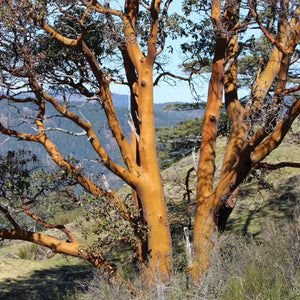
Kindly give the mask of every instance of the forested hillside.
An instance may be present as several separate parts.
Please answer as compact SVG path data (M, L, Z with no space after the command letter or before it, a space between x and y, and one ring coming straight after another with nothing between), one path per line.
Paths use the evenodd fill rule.
M53 140L64 157L81 162L81 166L91 178L96 175L95 170L99 173L99 165L90 143L85 143L87 136L72 122L55 114L54 109L49 105L48 115L44 118L49 137ZM88 103L83 102L81 98L73 97L71 102L67 103L68 109L74 112L79 112L82 117L92 123L97 124L97 133L102 144L114 160L119 161L120 156L117 144L112 136L105 118L105 114L98 102L92 101ZM55 164L42 146L36 143L30 143L16 139L12 137L8 138L4 135L0 133L0 155L4 155L11 150L23 149L28 150L37 155L41 163L44 167L55 168ZM9 126L13 125L11 120L16 113L21 112L23 118L18 118L18 126L20 130L36 133L30 124L35 113L34 105L29 103L25 106L12 105L8 106L2 101L0 107L0 121ZM164 108L166 104L156 104L154 107L154 114L156 127L170 127L185 119L192 118L201 118L203 114L203 110L175 111L171 111ZM129 138L130 131L130 127L129 123L130 119L126 99L127 95L114 95L115 109L121 126L127 138ZM109 181L112 186L118 185L119 181L115 176L111 176ZM107 174L107 170L103 167L103 172Z

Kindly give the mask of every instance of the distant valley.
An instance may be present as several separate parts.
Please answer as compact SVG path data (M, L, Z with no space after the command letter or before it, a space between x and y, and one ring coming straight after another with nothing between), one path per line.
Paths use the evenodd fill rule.
M85 173L90 177L95 177L100 173L104 173L108 175L107 170L96 161L96 154L87 140L87 136L72 136L53 129L58 128L78 133L83 130L69 120L62 117L48 104L46 108L46 116L44 121L44 125L48 130L48 136L55 144L63 156L73 158L79 161ZM96 101L84 102L82 98L72 96L68 98L73 100L68 102L68 110L78 113L80 117L90 121L93 125L96 132L101 143L113 160L121 163L119 150L109 130L104 112L100 105ZM36 107L32 104L8 106L2 100L0 103L0 122L5 126L14 129L16 125L19 131L35 133L33 121L36 114ZM10 138L0 133L0 155L4 155L9 151L20 149L28 150L37 155L41 163L44 168L53 168L57 167L41 145L31 142L24 142L11 137ZM166 127L171 126L184 119L191 118L201 118L203 114L202 110L182 111L169 111L164 109L164 104L154 104L154 114L156 127ZM113 95L113 99L115 106L115 110L121 126L126 137L129 138L130 128L128 122L130 118L128 111L128 95ZM112 186L117 186L121 183L115 177L111 177L110 182Z

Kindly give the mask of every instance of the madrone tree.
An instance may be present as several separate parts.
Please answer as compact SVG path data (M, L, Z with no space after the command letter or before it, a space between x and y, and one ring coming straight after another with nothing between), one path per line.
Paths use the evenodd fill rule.
M198 91L192 80L204 69L210 78L202 127L201 145L197 176L196 212L193 227L193 260L188 268L195 281L200 278L208 266L209 250L212 245L210 237L216 230L223 231L237 198L239 187L252 169L263 167L275 168L288 165L299 167L299 163L284 162L279 165L261 164L262 160L281 143L300 112L299 83L296 69L299 51L297 47L300 34L300 7L298 1L243 1L237 0L181 1L186 16L175 14L168 16L169 6L174 5L171 0L164 1L156 0L147 1L127 0L123 3L93 0L89 1L10 1L2 0L0 11L1 33L0 45L1 59L1 101L7 101L17 108L15 117L21 120L33 121L30 127L13 127L20 124L11 120L0 124L2 134L41 144L60 168L67 171L90 194L101 196L103 203L109 203L118 208L119 215L134 226L135 241L132 245L139 263L146 266L153 272L159 271L162 278L168 278L172 269L172 250L166 202L156 155L153 109L153 86L161 79L171 75L173 79L189 80L194 92ZM46 125L48 104L52 105L58 115L73 122L80 128L95 151L98 161L132 188L132 203L136 213L131 213L124 201L111 191L103 189L89 178L84 171L61 155L60 149L51 141ZM11 222L11 229L0 229L1 239L20 239L43 245L61 253L82 257L113 276L117 276L115 271L102 255L82 245L70 234L68 243L40 233L32 233L21 228L14 222L6 207L1 208ZM119 148L124 166L113 160L101 143L95 127L82 115L73 111L66 100L65 91L76 92L90 99L96 100L105 112L110 130ZM159 56L165 48L167 33L173 38L187 38L181 50L192 55L192 60L181 66L191 75L184 78L166 71L164 65L159 63ZM129 89L131 135L129 139L124 135L115 113L110 89L111 83L127 85ZM231 127L219 180L215 183L215 152L218 123L224 100ZM29 103L37 109L25 120L21 114L20 105ZM240 99L237 92L241 82L248 95ZM52 91L62 91L63 101L59 101ZM261 44L251 35L255 28L255 36L262 38ZM146 237L141 228L147 227Z

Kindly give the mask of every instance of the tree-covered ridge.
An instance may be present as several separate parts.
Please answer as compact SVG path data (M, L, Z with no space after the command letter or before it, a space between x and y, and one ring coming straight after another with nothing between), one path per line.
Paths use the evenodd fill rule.
M175 125L167 127L156 127L157 143L157 147L159 162L162 169L163 169L169 166L180 159L190 154L194 151L198 151L200 147L201 143L202 117L201 119L198 118L192 119L191 118L180 121ZM220 120L218 127L218 136L229 136L229 121L227 116L225 113L221 113Z
M56 115L54 110L50 106L46 117L45 124L49 135L61 152L64 157L69 157L81 162L81 167L87 172L88 176L93 177L102 172L109 176L108 171L104 168L99 167L99 163L95 163L95 155L93 158L93 148L85 144L86 137L82 136L73 136L77 133L80 133L79 129L72 123ZM74 111L79 111L88 120L92 123L98 126L96 127L103 145L110 152L113 159L120 160L120 153L116 144L106 123L105 113L94 101L87 104L80 99L77 100L69 103L69 107ZM0 133L1 155L6 155L7 151L14 149L27 149L38 156L42 165L51 169L56 166L44 150L44 149L37 144L29 144L20 140L9 138ZM178 122L186 118L202 117L203 112L193 110L182 112L164 110L165 104L156 104L154 109L155 123L159 128L173 126ZM33 105L29 104L25 107L11 106L1 103L0 108L0 119L3 124L13 125L9 123L13 116L22 108L23 114L22 118L17 121L18 128L21 130L29 130L33 131L30 124L35 110ZM126 136L130 137L130 127L128 123L130 119L128 111L127 96L119 94L116 98L117 105L115 109L120 123ZM115 177L109 177L109 183L113 187L122 183Z

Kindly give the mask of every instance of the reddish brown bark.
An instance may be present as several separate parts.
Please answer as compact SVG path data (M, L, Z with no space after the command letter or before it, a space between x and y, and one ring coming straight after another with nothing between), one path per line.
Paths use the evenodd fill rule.
M212 72L209 84L207 103L203 119L203 125L197 181L196 210L194 229L194 233L193 246L195 254L194 262L189 267L191 273L194 279L201 277L208 266L208 254L211 247L210 237L215 228L214 210L216 209L215 197L213 193L213 181L215 170L215 150L217 129L217 125L222 105L223 88L224 80L224 69L226 45L227 40L226 35L222 34L222 28L220 24L221 10L221 1L212 1L211 15L214 26L216 38L216 42L215 51L212 68Z
M300 113L298 99L290 108L280 122L275 126L277 109L273 110L263 127L258 129L248 141L249 125L252 118L260 114L267 94L276 79L277 83L274 105L278 105L282 102L281 94L285 87L289 63L288 57L281 52L293 51L297 34L290 35L290 32L297 32L299 23L294 23L293 17L288 24L284 0L281 5L282 17L278 24L278 33L273 51L266 66L258 76L253 88L252 96L245 108L240 104L237 93L237 69L235 56L237 52L237 37L234 33L235 28L239 28L238 21L238 6L227 3L221 22L220 1L212 1L212 19L216 35L216 44L206 108L203 120L203 125L197 186L197 208L194 227L194 247L195 255L194 262L189 266L192 276L195 281L202 277L209 264L209 253L213 243L211 239L213 232L217 230L224 231L227 220L237 200L239 186L254 165L259 166L259 162L281 143L296 116ZM218 119L218 115L221 103L223 85L225 90L225 105L231 124L231 133L228 141L218 184L213 189L216 134L214 121ZM226 74L224 75L225 58L228 64L233 59L226 70ZM231 32L227 42L226 32ZM225 27L220 31L220 24ZM217 34L223 32L222 38Z

